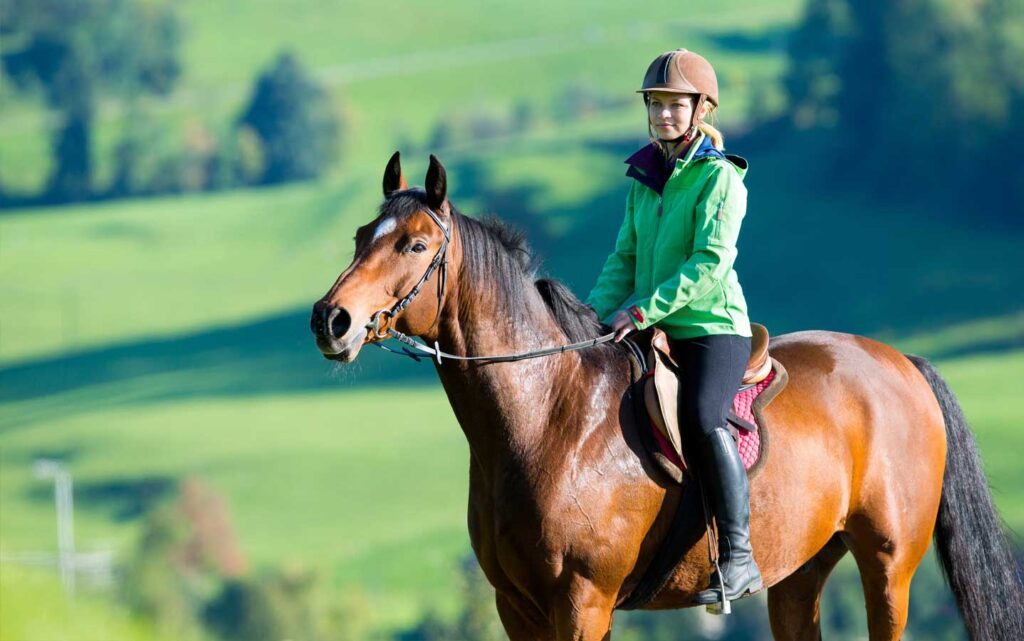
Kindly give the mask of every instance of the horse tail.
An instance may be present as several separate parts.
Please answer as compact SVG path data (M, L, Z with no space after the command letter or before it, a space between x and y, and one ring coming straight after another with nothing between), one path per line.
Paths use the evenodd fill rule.
M1024 587L1019 566L994 503L981 463L975 439L954 394L947 383L925 358L907 355L930 384L943 413L947 437L947 457L934 539L944 575L953 592L971 641L993 641L1024 638Z

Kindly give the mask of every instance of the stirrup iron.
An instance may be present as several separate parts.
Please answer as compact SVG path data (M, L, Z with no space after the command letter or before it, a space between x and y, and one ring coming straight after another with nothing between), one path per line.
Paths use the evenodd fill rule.
M719 602L706 605L705 607L707 612L714 615L726 615L731 614L731 602L725 597L725 585L720 566L716 556L714 563L719 581L720 594L721 598Z

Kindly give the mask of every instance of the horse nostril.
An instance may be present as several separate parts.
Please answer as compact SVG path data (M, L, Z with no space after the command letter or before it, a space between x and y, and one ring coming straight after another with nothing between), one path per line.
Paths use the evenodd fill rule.
M328 305L322 301L318 301L314 304L310 320L310 328L312 333L318 336L326 334L327 324L326 322L329 311Z
M331 312L327 320L327 326L330 333L335 339L339 339L347 333L351 324L351 319L348 313L344 309L338 308L334 308Z

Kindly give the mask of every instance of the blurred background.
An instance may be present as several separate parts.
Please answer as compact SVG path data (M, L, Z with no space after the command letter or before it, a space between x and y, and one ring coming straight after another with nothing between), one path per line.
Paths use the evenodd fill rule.
M422 183L430 152L447 164L451 199L469 215L498 214L526 232L545 269L585 297L612 246L628 188L622 161L646 141L645 110L635 91L650 60L665 50L686 46L710 58L722 83L719 121L729 151L749 158L749 202L737 265L753 318L776 334L814 328L865 334L932 359L957 392L976 431L995 497L1010 528L1024 527L1024 486L1018 465L1024 442L1024 410L1017 387L1024 370L1024 160L1024 4L1016 0L771 0L712 3L453 0L340 3L323 0L1 0L0 15L0 637L5 641L108 639L478 641L504 638L470 548L465 523L469 452L432 367L367 350L348 368L324 362L308 334L308 310L351 259L353 229L375 216L385 162L399 148L410 183ZM770 639L763 596L718 619L697 611L618 614L616 639ZM930 554L914 581L908 640L965 639L951 596ZM847 558L830 580L822 616L825 638L867 638L856 567Z

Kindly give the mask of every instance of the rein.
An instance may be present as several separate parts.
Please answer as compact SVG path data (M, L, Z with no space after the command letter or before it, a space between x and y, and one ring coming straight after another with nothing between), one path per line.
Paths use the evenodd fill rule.
M434 319L436 325L441 310L447 277L447 250L451 240L450 232L436 212L427 206L426 211L442 231L444 238L426 271L409 293L390 308L379 310L371 315L370 320L365 326L371 338L378 339L394 338L400 342L432 357L439 365L443 359L469 361L509 362L541 357L588 348L608 342L614 338L614 332L585 341L532 351L503 355L461 356L443 352L436 340L433 347L428 346L401 332L386 326L388 319L393 319L406 308L419 293L422 286L439 266L438 304ZM373 340L372 344L379 348L396 355L407 356L418 362L422 359L422 355L403 347L400 352ZM638 347L630 340L626 343L643 364L643 356Z
M442 357L450 360L473 361L508 362L540 357L592 347L612 340L616 336L614 332L589 340L533 351L503 355L461 356L448 353L441 350L437 342L431 347L389 327L386 332L391 337L422 352L432 355L438 364L442 364ZM394 354L408 356L417 361L421 361L421 355L414 353L403 347L403 351L396 351L378 343L372 343L378 347ZM638 350L632 341L628 341L628 345Z

